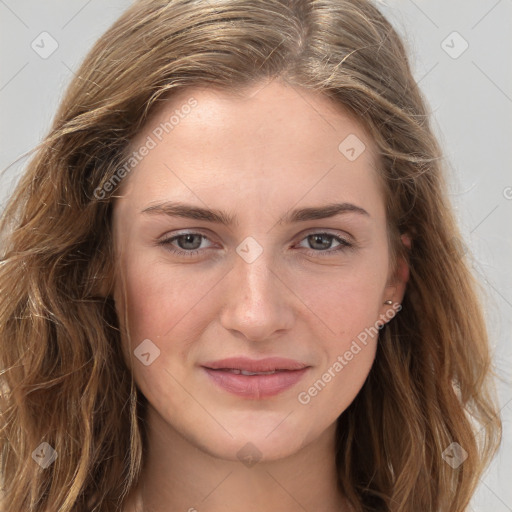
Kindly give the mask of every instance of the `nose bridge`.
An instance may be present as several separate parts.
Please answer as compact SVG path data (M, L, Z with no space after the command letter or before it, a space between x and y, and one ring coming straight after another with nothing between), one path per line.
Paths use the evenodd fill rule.
M268 295L276 291L271 289L275 286L275 269L270 268L272 264L270 252L266 251L255 258L254 261L246 261L241 257L235 264L235 271L242 296L243 302L248 301L269 300Z
M271 336L274 331L289 328L291 324L292 314L290 302L286 296L286 289L280 279L275 276L278 272L272 254L255 241L246 239L237 249L237 254L228 285L227 298L222 316L222 322L225 328L238 331L251 340L265 339Z

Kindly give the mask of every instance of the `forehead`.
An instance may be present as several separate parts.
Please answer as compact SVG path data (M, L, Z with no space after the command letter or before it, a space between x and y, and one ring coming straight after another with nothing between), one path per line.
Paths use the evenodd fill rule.
M279 80L274 80L234 90L209 86L184 88L168 95L155 104L147 121L132 142L131 147L135 149L147 135L152 135L157 141L171 144L173 139L180 135L190 140L190 130L197 128L208 131L210 136L216 132L237 130L237 137L241 138L249 136L253 141L265 140L267 135L278 132L281 137L275 141L286 140L291 142L310 138L321 149L349 132L361 136L371 147L367 148L374 158L375 147L371 138L354 114L340 103L319 92L294 86ZM325 141L325 145L319 145L318 137L324 134L333 135ZM206 134L196 133L197 138ZM230 141L224 141L227 146Z
M170 192L191 198L205 193L209 199L228 197L235 199L251 196L263 203L271 200L295 203L307 194L310 200L336 201L342 193L344 201L366 198L367 203L379 200L378 158L374 143L365 129L350 112L324 95L273 80L238 92L206 87L188 88L178 92L158 105L131 144L130 150L137 153L145 152L128 179L122 185L126 192L141 202L150 198L167 200Z

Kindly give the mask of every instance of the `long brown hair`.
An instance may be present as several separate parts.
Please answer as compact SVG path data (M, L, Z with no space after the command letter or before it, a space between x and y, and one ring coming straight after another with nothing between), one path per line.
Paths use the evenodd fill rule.
M467 506L480 476L497 448L502 431L492 387L489 345L479 295L445 191L441 151L431 129L426 104L412 75L404 46L387 19L367 0L143 0L135 2L94 45L70 84L47 136L30 162L4 212L0 228L2 247L0 266L1 474L4 497L1 512L115 511L141 474L144 440L144 403L122 358L119 328L112 298L101 293L103 285L111 290L114 271L110 220L114 193L97 194L128 158L128 146L154 108L183 88L202 85L234 91L269 78L281 78L299 89L319 91L352 112L371 133L380 152L392 254L409 259L410 278L400 314L381 330L375 363L360 393L338 420L336 459L340 485L358 512L379 511L399 512L424 511L460 512ZM446 462L442 454L453 442L461 446L468 458L456 468ZM407 253L400 242L400 233L410 233L413 245ZM57 456L46 468L35 462L38 456L48 461L52 448Z

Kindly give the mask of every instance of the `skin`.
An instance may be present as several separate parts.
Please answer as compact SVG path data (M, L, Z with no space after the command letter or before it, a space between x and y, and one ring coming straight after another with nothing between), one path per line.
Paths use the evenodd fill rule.
M298 394L309 389L350 347L357 335L377 322L391 307L383 301L401 302L409 274L405 261L400 261L398 273L391 274L384 199L377 173L379 162L373 142L365 130L348 112L317 93L295 88L276 80L247 89L243 96L208 88L185 89L157 109L132 144L133 150L142 146L157 126L193 97L198 103L143 159L123 182L114 207L113 223L117 273L114 296L120 321L126 360L139 388L149 401L147 457L141 479L126 501L124 510L162 512L196 510L200 512L280 510L286 512L302 509L328 512L350 510L337 486L334 447L336 418L349 406L361 388L375 359L376 335L306 404L299 403ZM275 355L297 360L311 366L297 385L275 396L258 399L241 398L214 385L199 364L236 355L259 359ZM140 212L150 205L176 200L205 208L221 209L238 218L238 224L230 227L207 221ZM276 222L294 208L319 206L346 201L366 210L368 215L348 212L329 218L280 224ZM366 149L352 162L337 147L351 133L364 142ZM133 353L145 338L159 348L161 354L147 367ZM264 251L249 264L235 249L250 235ZM259 461L249 468L236 454L247 442ZM156 242L184 232L196 232L207 238L177 239L165 247ZM199 247L200 253L190 257L173 255L169 249L192 250ZM335 236L348 240L355 248L333 252L341 246ZM332 235L322 242L310 235L326 232Z

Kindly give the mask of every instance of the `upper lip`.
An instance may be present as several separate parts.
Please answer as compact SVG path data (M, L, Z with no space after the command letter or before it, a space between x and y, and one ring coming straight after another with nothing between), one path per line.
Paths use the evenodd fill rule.
M234 369L243 370L251 372L265 372L277 370L299 370L308 367L308 365L292 359L277 357L271 357L257 360L245 357L233 357L204 363L202 366L211 369Z

